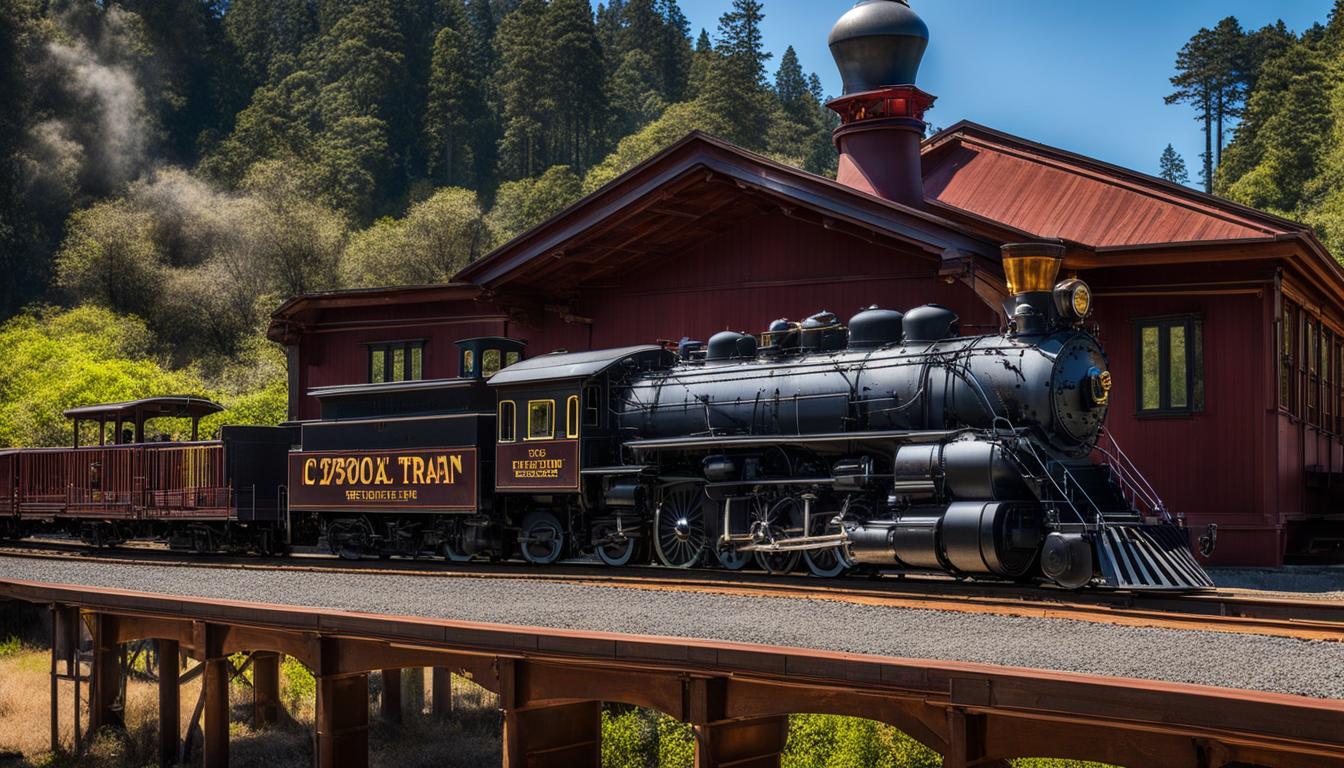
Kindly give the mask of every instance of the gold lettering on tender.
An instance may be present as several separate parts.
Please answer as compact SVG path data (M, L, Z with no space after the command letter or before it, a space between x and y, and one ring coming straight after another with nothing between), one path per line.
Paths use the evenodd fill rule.
M374 482L380 485L392 485L393 481L387 471L390 461L390 457L379 457L376 464L376 476Z
M413 482L416 484L425 484L425 461L423 457L416 455L413 459L414 466L413 471Z
M425 462L425 466L423 480L423 484L434 484L438 482L435 463L432 460Z
M453 472L454 479L449 482L455 482L456 475L463 473L463 457L460 453L452 456L450 462Z
M401 467L402 471L402 485L409 485L411 482L410 468L412 464L413 457L405 456L400 456L398 459L398 463Z
M448 457L445 455L435 456L434 462L438 470L439 484L451 484L453 481L449 466Z
M304 461L303 476L303 484L310 486L316 484L316 479L314 475L314 471L317 466L317 462L314 458L309 458Z

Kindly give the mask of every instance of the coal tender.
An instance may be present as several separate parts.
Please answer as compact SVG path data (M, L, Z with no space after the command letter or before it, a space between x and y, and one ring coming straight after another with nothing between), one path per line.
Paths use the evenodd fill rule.
M814 575L833 576L854 568L951 573L964 578L1046 582L1072 589L1091 585L1122 589L1187 590L1213 586L1191 552L1191 537L1104 429L1112 381L1103 350L1084 325L1093 305L1089 286L1076 279L1057 281L1065 250L1058 244L1006 245L1002 257L1010 291L1006 334L960 337L955 313L933 304L904 312L871 307L843 324L826 312L801 322L775 321L761 337L729 332L717 334L704 346L683 342L681 362L666 370L632 375L616 392L617 418L631 459L655 479L614 480L607 498L649 498L653 552L665 565L688 567L707 560L734 569L755 561L767 570L788 572L804 564ZM1200 536L1200 547L1210 551L1217 531Z

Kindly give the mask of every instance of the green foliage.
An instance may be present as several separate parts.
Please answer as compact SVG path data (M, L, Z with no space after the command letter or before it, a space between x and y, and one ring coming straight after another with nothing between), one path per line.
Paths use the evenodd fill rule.
M286 703L286 708L292 712L308 705L316 694L316 681L311 671L293 657L287 655L282 657L281 668L282 689L281 694Z
M345 251L343 270L346 284L352 286L404 285L447 282L455 273L480 256L491 246L494 239L474 193L464 189L448 188L413 206L402 220L381 219L365 230L354 235Z
M174 371L151 356L152 337L142 321L86 305L66 312L51 310L17 316L0 326L0 429L0 446L69 444L71 438L69 422L61 415L64 409L81 405L128 400L156 395L202 392L204 383L189 372Z
M1174 149L1173 145L1169 143L1163 152L1159 160L1159 176L1167 181L1178 184L1188 184L1189 176L1186 164L1182 156Z
M581 197L583 192L582 182L568 166L560 165L548 169L539 177L504 183L499 189L495 206L492 210L489 219L491 227L499 240L507 240L525 231L547 219Z
M638 132L622 140L608 157L588 172L583 183L584 192L592 192L695 130L720 135L726 131L726 123L721 114L709 108L703 101L697 100L670 106L659 118Z
M19 638L15 636L9 636L0 640L0 658L17 655L22 652L23 648L22 644Z
M77 406L175 394L193 394L217 400L229 410L202 421L202 434L211 437L222 424L276 424L285 419L286 395L283 355L277 348L257 338L239 358L228 360L213 369L202 363L174 369L164 357L155 354L156 341L143 320L87 305L66 312L49 308L19 315L0 326L0 446L43 446L68 444L71 439L70 424L61 413L66 409ZM189 424L184 420L159 420L152 429L178 439L189 438ZM83 441L96 441L96 428L88 426Z

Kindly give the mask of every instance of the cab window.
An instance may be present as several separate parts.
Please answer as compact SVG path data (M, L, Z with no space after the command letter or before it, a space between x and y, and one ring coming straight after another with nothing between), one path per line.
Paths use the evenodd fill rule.
M462 366L462 371L461 376L464 378L473 378L475 375L475 352L470 349L463 351Z
M600 426L601 404L601 387L597 386L589 386L585 391L584 425L596 427Z
M579 437L580 425L579 427L580 411L579 396L573 395L567 399L566 412L566 438L575 438Z
M529 440L537 440L552 439L555 434L555 402L551 400L529 401L528 410L528 431L527 435Z
M501 368L501 355L499 349L489 349L482 352L482 372L484 377L488 379L498 373Z
M498 408L498 438L501 443L515 442L516 437L516 409L514 401L500 401Z
M511 351L506 354L505 363L505 367L511 366L520 361L521 357L521 353L516 351Z

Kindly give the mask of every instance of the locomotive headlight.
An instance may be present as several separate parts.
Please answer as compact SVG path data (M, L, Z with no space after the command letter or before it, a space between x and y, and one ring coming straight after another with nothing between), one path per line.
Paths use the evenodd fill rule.
M1062 316L1075 320L1082 320L1090 314L1092 307L1092 295L1089 287L1082 281L1075 278L1063 281L1055 287L1054 292L1057 308Z

